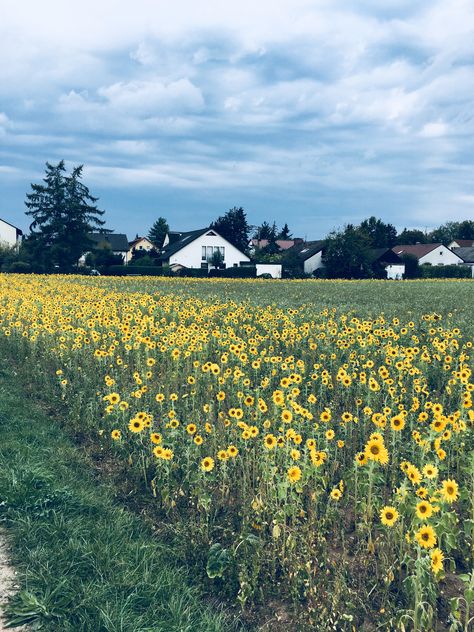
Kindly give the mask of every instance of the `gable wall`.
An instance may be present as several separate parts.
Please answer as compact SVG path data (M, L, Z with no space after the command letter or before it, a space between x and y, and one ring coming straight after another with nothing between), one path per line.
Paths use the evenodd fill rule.
M17 245L17 232L16 228L8 224L2 220L0 220L0 243L5 244L11 247Z
M219 236L209 236L204 234L193 241L174 254L169 257L169 265L176 264L180 264L189 268L200 268L203 262L202 257L202 246L225 247L224 256L224 262L227 268L231 267L235 264L238 265L242 261L251 261L248 257L223 238Z
M322 251L318 251L320 252L316 253L311 257L304 261L304 272L307 274L312 274L315 270L323 267L322 258Z
M444 246L439 246L419 259L419 264L429 263L432 265L446 265L457 264L462 263L462 259L457 255Z

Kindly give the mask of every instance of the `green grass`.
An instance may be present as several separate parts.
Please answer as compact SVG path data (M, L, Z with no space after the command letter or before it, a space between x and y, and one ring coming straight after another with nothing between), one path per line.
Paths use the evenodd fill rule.
M118 632L215 632L236 630L238 625L215 604L205 602L186 571L175 563L173 549L157 540L142 520L114 503L112 488L94 479L91 470L78 449L62 431L59 424L30 402L15 378L2 370L0 378L0 521L6 529L12 549L12 563L16 567L21 588L11 601L8 611L12 624L28 623L43 630L59 631Z

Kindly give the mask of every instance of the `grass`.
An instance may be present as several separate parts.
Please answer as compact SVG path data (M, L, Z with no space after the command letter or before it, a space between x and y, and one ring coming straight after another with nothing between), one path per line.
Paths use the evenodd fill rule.
M12 599L8 609L11 625L30 623L33 628L55 631L160 632L214 632L236 629L227 614L213 604L204 602L197 588L191 586L188 572L174 563L173 549L156 540L146 525L136 516L114 504L112 487L98 483L78 449L64 433L57 422L28 400L15 377L2 370L0 376L0 519L7 531L12 550L12 562L16 568L21 589Z

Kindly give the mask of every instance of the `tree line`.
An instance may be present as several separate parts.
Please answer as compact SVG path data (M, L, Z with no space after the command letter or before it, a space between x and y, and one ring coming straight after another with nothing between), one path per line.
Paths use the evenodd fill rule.
M44 179L40 184L32 183L30 192L26 194L26 213L32 220L29 233L23 241L19 250L0 248L0 265L4 271L65 272L77 271L79 258L89 251L88 263L92 266L118 264L122 260L106 249L100 249L88 236L93 232L102 232L106 242L106 234L112 232L104 228L103 211L97 207L98 198L93 196L82 181L83 165L75 166L68 175L63 159L56 164L46 163ZM455 239L474 239L474 220L450 221L431 231L404 228L399 234L394 225L372 216L357 225L348 224L344 228L332 231L324 237L325 245L324 257L327 275L337 277L355 277L369 274L369 250L377 248L390 248L397 244L440 243L447 244ZM282 251L277 242L294 238L286 221L280 229L274 220L264 221L259 225L250 225L243 207L233 207L213 221L210 226L231 243L245 253L249 252L251 238L258 242L252 250L255 261L279 262L296 272L300 262L294 251ZM147 236L155 246L155 253L137 253L136 263L156 264L165 238L170 228L166 217L158 217L151 226Z

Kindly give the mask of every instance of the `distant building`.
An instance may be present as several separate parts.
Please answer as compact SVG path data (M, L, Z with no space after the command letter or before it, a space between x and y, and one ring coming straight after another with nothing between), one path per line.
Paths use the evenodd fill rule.
M379 248L377 249L370 249L368 252L368 262L376 275L380 272L385 274L387 279L402 280L405 273L405 265L398 255L389 248Z
M464 247L465 248L473 247L474 245L474 239L455 239L448 244L448 248L452 249Z
M392 249L395 254L402 258L405 255L412 255L417 258L419 265L430 264L434 266L441 265L450 265L463 263L462 259L452 250L440 243L436 243L434 244L395 245Z
M301 238L294 238L285 240L279 239L275 240L276 245L283 251L287 250L295 245L303 243L304 240ZM271 240L265 239L258 239L252 238L249 243L249 251L254 252L257 250L262 249L268 246Z
M105 233L91 233L87 236L94 244L94 248L110 248L112 254L121 256L125 265L129 262L129 244L127 236L125 234ZM88 253L84 253L79 260L79 265L85 265L85 260Z
M250 258L210 227L194 231L182 232L170 231L165 238L160 257L162 264L175 268L203 268L208 269L210 260L215 252L220 252L224 267L236 267L250 262Z
M144 251L149 252L153 250L156 250L156 246L146 237L137 237L129 243L128 258L128 262L132 259L134 252L142 252Z
M305 274L313 274L316 270L324 267L322 258L325 241L323 240L316 241L300 242L287 250L287 254L296 256L300 262L302 270Z
M21 242L23 232L18 228L6 221L0 218L0 244L5 246L18 248Z
M474 246L470 247L463 247L453 248L453 250L457 256L459 256L463 261L463 263L471 268L471 275L474 279ZM462 241L468 241L467 239Z

